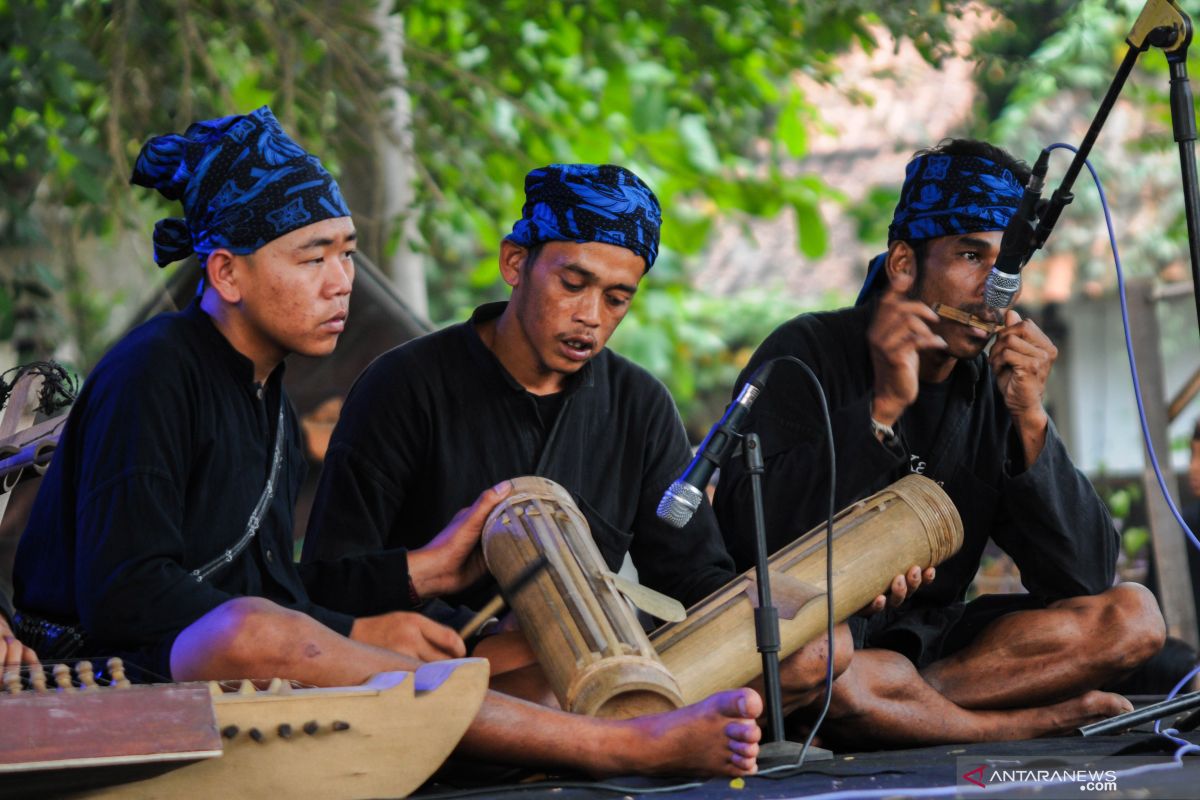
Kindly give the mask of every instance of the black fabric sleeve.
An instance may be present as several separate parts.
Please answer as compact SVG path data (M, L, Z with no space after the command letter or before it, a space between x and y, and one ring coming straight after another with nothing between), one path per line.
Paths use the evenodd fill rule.
M75 545L76 601L82 626L96 639L142 644L162 641L235 596L193 579L184 569L183 495L193 454L189 395L199 391L184 378L149 367L152 359L127 358L110 365L105 375L95 377L85 419L77 420L76 434L84 437L78 485L89 488L77 501Z
M14 611L8 587L0 585L0 618L3 618L11 627Z
M371 554L346 557L330 561L312 561L297 565L310 598L315 603L326 608L355 616L368 616L413 608L408 588L408 573L407 550L393 549Z
M684 427L669 392L652 378L655 390L646 405L651 418L649 430L662 432L661 439L650 443L645 474L642 479L630 553L641 582L688 605L695 603L734 578L733 563L725 547L711 506L705 497L694 516L683 529L677 529L657 518L657 506L664 492L690 460L690 448Z
M401 544L390 540L409 482L422 460L429 434L428 404L405 379L406 371L400 352L392 351L375 360L357 380L342 409L326 455L305 538L302 561L335 561L346 556L377 552Z
M1033 593L1052 599L1098 594L1113 586L1120 539L1106 507L1088 480L1072 463L1052 421L1047 431L1045 444L1035 463L1018 475L1005 474L1002 481L1004 515L993 528L992 537L998 545L1013 557L1025 586ZM1020 445L1012 436L1008 448L1019 451Z
M756 432L761 439L765 465L763 492L769 552L774 553L826 519L828 508L828 457L825 424L815 386L799 366L785 361L775 364L767 386L750 411L742 432ZM777 330L763 343L739 378L739 388L764 361L777 356L794 355L809 366L823 385L832 421L834 445L837 458L835 511L887 485L908 458L901 444L886 445L877 440L870 426L871 397L865 380L856 383L847 373L853 369L845 363L852 355L822 351L810 331L814 322L801 317ZM723 469L716 492L716 509L722 532L739 569L752 567L755 556L753 509L750 479L739 456L732 457Z

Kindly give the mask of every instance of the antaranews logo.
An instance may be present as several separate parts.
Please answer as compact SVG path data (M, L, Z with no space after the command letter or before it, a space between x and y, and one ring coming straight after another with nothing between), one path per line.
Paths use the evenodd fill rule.
M1098 793L1118 791L1121 765L1113 762L1127 760L1144 765L1146 760L1105 758L1102 765L1096 763L1096 758L1078 757L1061 757L1057 758L1008 756L981 759L976 758L957 758L960 778L957 784L962 787L995 788L1036 787L1041 798L1064 797L1078 798L1093 792Z
M981 765L961 775L963 779L981 788L986 788L987 784L984 781L984 776L985 766Z

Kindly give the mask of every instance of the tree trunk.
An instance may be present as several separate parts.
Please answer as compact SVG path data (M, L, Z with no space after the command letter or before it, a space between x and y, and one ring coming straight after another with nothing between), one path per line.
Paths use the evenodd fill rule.
M428 301L423 258L413 247L419 236L416 221L413 186L416 175L413 147L411 100L405 87L407 72L403 59L404 21L402 14L393 13L393 0L378 0L374 14L387 73L387 87L383 99L383 108L375 134L377 160L374 172L378 185L374 193L378 201L371 215L380 221L379 250L372 254L391 278L397 292L421 318L428 319Z

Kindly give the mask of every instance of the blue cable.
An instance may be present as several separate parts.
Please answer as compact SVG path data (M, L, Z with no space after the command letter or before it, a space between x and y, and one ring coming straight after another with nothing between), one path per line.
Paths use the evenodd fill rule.
M1200 550L1200 541L1184 520L1168 490L1151 439L1145 413L1140 383L1131 338L1124 278L1107 198L1097 173L1089 160L1085 159L1085 164L1098 190L1115 265L1126 348L1144 444L1161 492L1175 518L1190 541L1191 546ZM1200 752L1200 747L1174 735L1179 732L1174 729L1162 730L1161 719L1155 721L1154 730L1156 734L1163 736L1180 745L1174 755L1175 761L1180 761L1183 755L1189 752ZM1200 672L1199 665L1181 679L1168 694L1165 699L1170 701L1194 677ZM1046 150L1065 149L1076 153L1078 148L1064 143L1055 143Z
M1084 163L1090 173L1099 193L1116 270L1125 341L1135 396L1144 443L1161 492L1173 514L1195 549L1200 550L1200 541L1183 519L1168 490L1151 440L1145 415L1141 389L1131 339L1124 277L1107 199L1101 182L1096 171L1089 160L1085 159ZM1065 149L1076 153L1078 148L1064 143L1055 143L1046 150Z

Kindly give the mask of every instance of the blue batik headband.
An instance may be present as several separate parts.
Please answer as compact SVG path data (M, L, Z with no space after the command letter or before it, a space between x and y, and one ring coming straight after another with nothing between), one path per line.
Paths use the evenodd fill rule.
M554 164L530 171L525 180L526 201L519 219L506 239L527 248L549 241L598 242L625 247L644 259L646 271L654 264L658 251L661 211L657 198L645 183L629 170L616 165Z
M1002 230L1006 228L1023 194L1023 188L1008 168L980 156L965 155L926 154L913 159L907 164L906 177L888 234L889 242L922 240L961 234ZM884 252L871 260L866 280L856 303L864 303L882 273L886 257Z
M149 139L141 150L130 182L155 189L171 200L181 200L185 217L160 219L154 230L155 261L161 267L197 252L203 256L220 247L241 255L252 253L269 242L295 230L326 219L351 216L337 184L317 158L307 153L284 132L269 108L265 106L247 115L226 117L192 124L183 135L170 134Z

